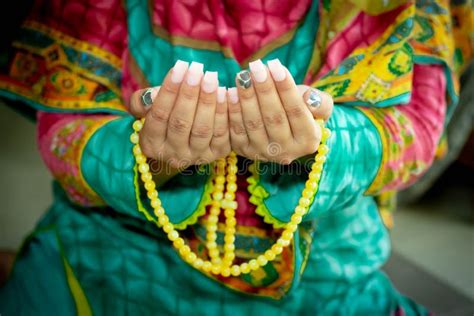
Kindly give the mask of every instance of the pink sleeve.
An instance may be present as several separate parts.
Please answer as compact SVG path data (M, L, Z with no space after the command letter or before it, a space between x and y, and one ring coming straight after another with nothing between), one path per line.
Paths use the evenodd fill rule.
M376 126L381 137L383 149L382 161L376 177L366 193L376 194L389 190L402 189L410 185L426 171L433 161L439 140L443 131L446 108L446 80L442 66L438 65L414 65L413 90L410 102L404 105L382 108L373 108L364 107L360 108Z

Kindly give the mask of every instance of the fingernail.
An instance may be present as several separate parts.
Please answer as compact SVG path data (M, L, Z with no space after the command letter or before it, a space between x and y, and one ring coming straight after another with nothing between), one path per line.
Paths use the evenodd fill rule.
M188 63L180 60L178 60L175 64L172 71L171 77L171 81L174 83L181 83L183 80L189 65Z
M276 81L280 81L284 80L286 76L286 72L279 59L275 59L268 61L268 66L274 80Z
M192 62L188 70L186 79L188 85L195 86L199 84L203 75L203 64L196 62Z
M153 103L153 102L157 95L159 90L159 87L155 87L157 88L149 88L143 93L141 97L141 101L144 107L150 107Z
M245 70L240 72L237 74L237 79L238 83L241 87L245 89L250 88L251 84L251 79L249 71Z
M218 81L217 72L206 71L203 78L202 85L202 89L207 93L212 93L217 89L218 85Z
M224 103L226 99L226 88L224 87L218 87L217 94L217 102L220 103Z
M229 101L234 104L238 102L238 97L237 88L233 87L235 88L229 88L228 91Z
M249 67L251 71L253 76L257 82L261 83L267 80L267 73L266 69L264 65L260 59L257 60L249 63Z
M312 107L317 108L321 105L322 99L319 93L316 89L311 89L306 101L307 104Z

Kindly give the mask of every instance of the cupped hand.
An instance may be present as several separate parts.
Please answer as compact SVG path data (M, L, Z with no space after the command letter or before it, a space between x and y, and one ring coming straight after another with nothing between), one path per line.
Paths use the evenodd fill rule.
M228 116L225 87L218 87L217 72L207 72L203 75L203 64L193 62L188 68L188 63L179 60L165 78L160 88L139 90L132 94L130 111L137 117L146 117L145 123L140 133L140 146L144 155L174 169L182 170L191 165L207 164L229 154L231 149L230 145Z
M243 71L237 74L236 81L237 88L229 88L228 93L228 106L230 125L231 147L238 154L253 160L271 161L283 164L287 164L296 159L316 152L321 141L321 127L315 122L315 118L327 119L331 114L333 105L331 97L327 94L308 87L296 85L289 71L277 60L268 61L268 67L258 60L250 64L250 71Z

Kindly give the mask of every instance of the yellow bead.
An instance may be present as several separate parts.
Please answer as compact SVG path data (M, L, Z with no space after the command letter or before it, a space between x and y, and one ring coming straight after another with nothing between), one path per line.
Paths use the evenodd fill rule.
M248 263L242 263L240 266L241 273L246 274L250 272L251 271L250 267Z
M217 236L218 235L214 232L208 232L207 235L207 240L211 241L216 240Z
M320 173L312 172L309 175L309 179L316 182L320 180L321 175Z
M144 184L145 188L147 191L151 191L155 189L156 187L156 185L154 181L149 181Z
M235 240L235 236L233 235L225 235L224 238L225 243L233 243Z
M226 192L224 196L224 199L231 201L233 201L235 198L235 193L230 192Z
M193 266L197 269L201 269L203 267L204 263L204 262L201 258L197 258L194 262Z
M302 196L308 199L311 199L309 198L313 197L314 193L314 191L308 189L304 189L302 193Z
M130 135L130 140L133 144L137 144L139 141L139 135L136 133L134 133Z
M331 135L331 133L330 129L326 128L323 128L322 133L322 140L323 142L327 140Z
M304 207L308 207L310 204L310 200L308 198L302 197L301 199L300 197L299 204L300 206Z
M251 270L257 270L259 267L259 265L256 259L253 259L249 261L249 266Z
M164 210L161 206L154 209L154 214L159 218L165 214L165 211ZM157 199L152 200L154 201ZM156 205L156 202L155 203Z
M291 222L297 225L301 223L302 219L302 216L297 214L293 214L291 218Z
M207 228L208 232L213 232L217 231L217 225L208 225Z
M179 252L183 257L186 257L191 251L188 245L182 245L184 246L180 247Z
M223 193L221 192L214 192L212 195L213 199L217 201L221 201L223 198Z
M267 264L268 262L268 261L264 255L259 255L256 260L257 260L257 263L261 266L263 266Z
M143 173L148 173L150 169L148 164L145 162L146 163L141 163L138 165L138 169L140 173L145 174Z
M327 145L323 144L321 145L320 145L318 149L318 153L323 154L323 155L328 153L329 149L329 147Z
M315 120L318 125L323 126L324 126L324 120L322 119L317 119Z
M147 160L147 159L143 154L139 154L135 156L136 163L139 164L145 163Z
M219 256L219 250L216 248L212 249L210 249L209 252L210 257L214 258Z
M185 244L183 239L180 237L177 238L177 239L173 241L173 243L174 247L178 249L182 247Z
M153 208L157 208L161 206L162 204L161 205L161 200L157 199L154 199L150 201L150 203Z
M185 259L188 263L192 263L191 264L195 262L197 258L197 255L193 252L191 252L186 255Z
M300 215L300 216L305 214L306 212L306 208L305 208L301 206L297 206L295 209L295 210L294 214L299 215Z
M315 162L312 167L312 171L314 171L316 173L321 173L323 169L323 165L321 163Z
M229 277L231 273L231 271L229 267L224 267L226 268L222 268L221 275L225 277Z
M161 216L158 219L159 224L164 225L168 224L169 222L169 218L165 215Z
M226 244L224 247L224 251L231 252L234 250L235 250L235 248L234 244Z
M138 155L143 153L142 152L140 146L137 144L133 146L133 151L134 155Z
M235 256L236 255L232 252L227 252L229 253L225 253L224 256L224 261L228 262L232 262L234 260Z
M279 244L274 244L271 249L274 253L276 255L278 255L282 253L283 249L284 248L278 245Z
M287 224L287 229L292 232L295 232L296 231L298 227L297 224L291 222Z
M286 240L291 240L293 237L293 233L287 230L284 230L282 234L282 238Z
M217 247L217 243L214 241L210 241L212 242L208 242L207 241L206 246L209 250L214 249L218 248Z
M215 225L218 221L218 216L214 215L209 215L207 220L210 225Z
M316 163L323 164L326 160L326 156L322 155L321 156L317 155L315 161Z
M144 183L148 181L151 181L152 179L152 174L150 173L144 173L146 174L142 174L141 177L141 178Z
M171 230L168 234L168 236L169 240L174 241L178 238L179 238L179 233L175 230Z
M151 191L149 191L148 190L147 195L150 200L155 199L158 197L158 192L155 190Z
M213 265L211 269L211 272L214 274L220 274L221 270L222 269L220 265Z
M213 265L222 265L222 263L221 258L216 256L217 257L213 257L211 260Z
M225 200L225 199L221 201L221 207L225 209L229 208L232 209L237 209L238 205L236 201Z
M225 187L224 184L215 184L214 187L214 191L217 192L221 192L223 191Z
M237 188L237 184L235 183L228 183L227 186L227 190L230 192L236 192Z
M232 275L235 276L239 276L241 274L241 270L239 266L237 265L233 265L230 270Z
M235 227L226 227L225 229L225 233L226 235L230 235L235 234Z
M235 183L237 178L236 175L230 174L229 175L228 174L226 178L227 180L228 181L234 183Z
M164 224L162 228L165 233L167 233L171 232L174 228L172 224L170 223L166 223L168 224Z
M264 254L265 258L269 261L270 261L274 260L276 256L274 252L271 249L267 250Z
M286 247L290 244L290 240L285 239L281 238L280 237L277 241L277 245L281 246L282 247Z
M237 173L238 170L236 165L229 165L227 168L227 170L230 174L234 174Z
M227 218L226 221L226 225L228 225L230 227L234 227L236 224L236 219L234 218Z
M219 215L221 210L220 209L219 207L211 207L210 210L210 214L213 216L217 216Z
M139 131L142 129L143 125L143 124L140 120L136 120L133 124L132 126L134 130L138 132Z
M225 182L225 177L223 176L217 176L215 179L216 184L224 184Z
M317 191L318 187L318 185L316 181L309 179L305 184L305 188L306 188L315 192Z
M235 212L234 209L225 209L224 214L226 218L235 216Z
M212 267L212 263L208 261L205 261L202 266L202 270L206 272L210 272L210 271Z

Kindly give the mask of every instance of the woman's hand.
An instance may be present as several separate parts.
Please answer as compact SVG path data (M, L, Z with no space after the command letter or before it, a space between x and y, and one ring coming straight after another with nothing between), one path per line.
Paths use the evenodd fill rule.
M331 113L333 105L331 96L308 87L301 97L305 87L297 87L288 70L277 60L268 61L268 69L259 59L257 61L250 63L250 71L243 71L238 74L236 80L237 88L228 89L228 102L231 142L232 148L240 155L250 159L277 162L283 164L287 164L300 157L313 154L317 151L321 138L321 131L319 125L315 123L315 118L328 119Z
M140 133L140 145L144 155L157 161L160 168L170 169L171 175L192 165L206 164L229 154L230 148L229 129L225 88L218 87L217 72L206 72L203 76L203 64L192 62L188 69L188 63L179 60L165 78L161 87L151 92L149 96L144 97L146 90L139 90L132 95L131 106L131 111L135 116L147 118ZM149 108L143 106L152 102Z

